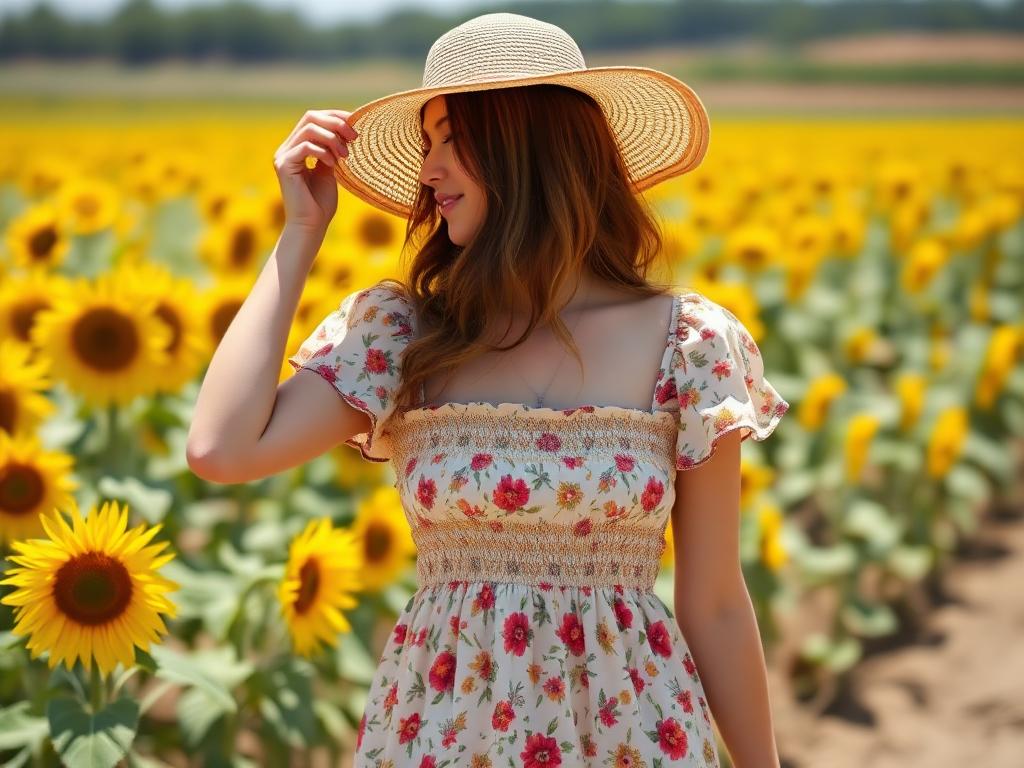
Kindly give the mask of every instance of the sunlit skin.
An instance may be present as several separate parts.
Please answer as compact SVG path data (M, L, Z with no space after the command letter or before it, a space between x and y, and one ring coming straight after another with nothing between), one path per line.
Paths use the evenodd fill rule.
M446 118L447 114L444 96L437 96L430 100L425 107L422 131L424 157L419 177L421 183L431 188L431 193L463 196L450 211L441 214L447 219L448 236L455 245L465 246L477 232L484 219L486 204L483 188L469 175L459 162L454 151L451 134Z

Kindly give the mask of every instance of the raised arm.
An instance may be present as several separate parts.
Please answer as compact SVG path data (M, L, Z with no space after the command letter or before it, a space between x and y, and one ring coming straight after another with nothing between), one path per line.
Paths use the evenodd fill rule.
M302 290L330 222L337 209L338 192L332 168L348 151L344 141L355 137L355 131L345 122L348 112L323 110L306 112L275 154L274 163L283 195L287 223L251 291L224 334L210 362L196 402L186 448L189 467L198 475L213 482L234 483L260 478L303 463L367 427L368 417L348 404L315 376L297 375L278 386L280 366L291 325ZM316 169L306 168L306 156L318 157Z

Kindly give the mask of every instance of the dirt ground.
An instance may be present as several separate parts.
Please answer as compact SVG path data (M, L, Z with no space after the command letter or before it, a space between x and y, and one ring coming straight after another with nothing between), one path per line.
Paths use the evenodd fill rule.
M769 667L777 738L784 768L897 768L951 768L971 765L986 768L1018 768L1024 764L1024 594L1024 506L1020 493L1016 503L988 515L974 542L950 569L942 602L927 615L922 633L907 645L877 653L860 663L848 693L830 710L818 715L796 705L778 669Z

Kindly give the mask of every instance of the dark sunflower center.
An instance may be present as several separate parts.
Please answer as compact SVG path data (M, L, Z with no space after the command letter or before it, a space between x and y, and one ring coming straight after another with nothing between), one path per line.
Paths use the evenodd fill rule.
M301 567L299 571L300 584L294 608L297 613L303 614L314 604L320 585L320 569L316 558L309 558Z
M14 431L14 424L17 413L17 399L11 390L0 390L0 429L12 435Z
M30 341L30 330L33 325L36 313L41 310L50 306L48 302L40 300L28 300L15 306L10 314L10 322L17 338L25 343Z
M139 342L135 326L130 319L114 308L100 307L88 311L74 324L71 334L73 349L78 358L91 367L101 371L116 371L124 369L136 359L139 353Z
M234 231L231 241L229 250L230 260L233 266L246 266L250 264L254 258L256 241L254 232L251 227L240 227Z
M39 474L33 466L12 462L0 468L0 513L17 516L27 514L36 508L43 496L44 484Z
M385 558L390 551L391 547L392 539L391 531L386 526L373 524L368 527L365 536L365 549L366 559L370 562L376 562Z
M88 552L72 558L58 569L54 582L53 595L59 610L75 622L92 626L103 624L121 616L129 605L132 595L132 583L130 575L125 567L119 560L99 552Z
M362 242L372 247L382 247L391 244L393 234L393 230L382 217L374 215L370 215L363 218L359 230Z
M211 332L215 341L219 342L225 333L232 320L237 313L241 306L241 302L236 299L225 299L213 312L211 318Z
M177 350L180 342L182 325L178 314L167 304L161 303L156 309L155 314L169 326L171 330L171 339L165 350L172 353Z
M43 260L49 256L57 240L56 230L51 227L44 227L35 231L29 239L29 251L34 260Z

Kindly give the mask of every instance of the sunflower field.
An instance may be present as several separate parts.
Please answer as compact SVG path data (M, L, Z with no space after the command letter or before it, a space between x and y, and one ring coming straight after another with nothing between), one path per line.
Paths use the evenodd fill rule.
M280 234L284 217L271 156L300 113L211 119L176 107L130 114L102 106L42 115L24 107L0 126L0 462L0 755L8 766L343 765L359 735L364 697L396 616L416 589L412 542L388 464L369 463L345 444L293 471L240 485L217 485L197 478L185 462L186 437L204 368ZM785 640L799 650L787 661L796 692L813 698L855 666L868 643L906 630L927 607L924 597L991 503L1011 493L1024 465L1024 166L1021 122L1001 119L755 120L717 119L702 167L645 192L661 219L672 281L727 306L752 331L765 359L767 376L794 409L770 441L743 447L741 532L744 569L768 651ZM338 212L310 274L281 363L280 380L294 374L285 359L346 293L402 273L404 223L342 192ZM828 594L828 615L806 637L784 637L783 618L811 592ZM671 529L657 592L672 605Z

